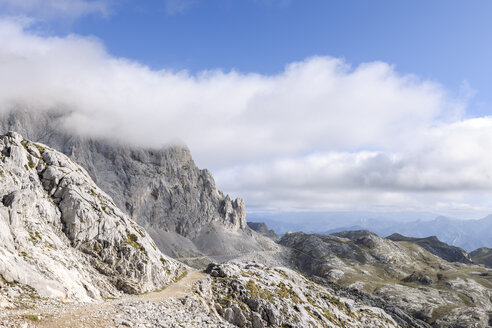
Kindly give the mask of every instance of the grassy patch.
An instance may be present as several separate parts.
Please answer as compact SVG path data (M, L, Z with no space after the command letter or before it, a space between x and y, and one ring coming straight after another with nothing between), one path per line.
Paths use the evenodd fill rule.
M27 143L27 140L22 140L21 143L25 150L27 151L28 150L27 145L28 141Z
M249 290L250 295L255 298L260 298L267 301L271 301L275 299L276 295L270 291L262 288L253 281L255 280L249 279L245 286L247 290Z
M40 319L38 315L29 314L25 314L24 316L23 314L23 317L29 320L36 322L40 321Z
M282 282L281 281L278 285L277 290L277 296L282 299L289 298L296 304L304 303L290 286L288 287Z
M177 282L181 280L187 276L188 272L189 271L183 271L179 276L175 278L174 282Z
M101 205L101 208L105 214L109 215L109 213L106 206L105 205Z
M431 319L429 321L430 324L433 324L436 320L440 318L444 315L448 313L454 309L458 307L459 306L453 305L446 305L437 308L433 310Z
M138 242L138 237L134 234L131 233L127 231L127 238L128 238L125 243L135 248L140 250L142 253L146 253L146 251L144 247L139 243Z
M42 146L38 144L34 143L34 146L37 148L41 155L43 155L44 154L45 148Z

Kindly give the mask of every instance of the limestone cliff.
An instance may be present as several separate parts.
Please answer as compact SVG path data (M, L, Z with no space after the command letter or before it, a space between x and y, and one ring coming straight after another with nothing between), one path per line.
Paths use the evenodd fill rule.
M0 137L0 188L1 192L0 215L0 283L3 287L20 285L32 290L35 295L63 300L75 300L88 301L125 293L139 293L163 287L178 275L184 266L160 253L146 231L116 207L112 199L94 183L85 170L66 156L43 144L31 142L14 131ZM3 293L9 288L0 288Z

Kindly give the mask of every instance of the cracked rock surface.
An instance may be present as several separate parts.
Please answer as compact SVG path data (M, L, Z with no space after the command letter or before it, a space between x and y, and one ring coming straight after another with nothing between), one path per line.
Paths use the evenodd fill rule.
M339 297L329 288L321 286L293 271L283 267L270 267L257 263L232 262L218 265L212 264L208 266L207 271L211 277L212 294L208 299L213 299L216 310L224 319L238 327L258 328L267 327L294 327L298 328L313 327L399 327L393 318L380 308L369 306L349 298Z
M346 292L360 293L361 297L376 305L386 309L393 307L396 311L388 310L397 320L408 321L400 312L404 312L417 320L434 327L488 327L492 317L492 270L478 265L447 261L431 253L411 240L394 241L380 237L368 231L348 231L326 235L294 233L284 235L279 243L291 249L291 265L308 275L318 277L322 280L347 288Z
M89 301L126 293L141 293L163 287L181 273L183 266L160 252L145 230L119 210L109 196L97 187L85 170L66 156L42 144L30 142L14 131L0 137L0 189L2 193L0 207L0 291L3 307L22 305L22 296L52 298L63 301Z

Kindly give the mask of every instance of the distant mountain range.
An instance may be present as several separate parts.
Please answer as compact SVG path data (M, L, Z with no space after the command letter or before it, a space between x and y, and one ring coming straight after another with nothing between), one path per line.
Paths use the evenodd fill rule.
M482 247L492 247L492 215L476 220L465 220L441 216L433 217L433 214L422 212L414 213L408 212L386 213L351 212L305 213L255 214L248 215L248 220L262 221L282 235L290 231L303 231L309 233L314 232L328 234L349 230L369 230L383 237L396 233L417 238L422 238L430 236L435 236L445 243L465 249L469 252Z

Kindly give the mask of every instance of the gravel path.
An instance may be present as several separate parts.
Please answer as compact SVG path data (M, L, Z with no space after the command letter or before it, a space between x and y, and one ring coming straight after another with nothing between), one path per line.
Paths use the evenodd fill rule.
M228 327L211 313L204 301L194 294L192 290L193 284L206 277L203 273L190 269L185 277L161 291L133 296L126 296L122 298L91 304L70 304L54 307L44 307L31 310L11 310L10 314L1 320L0 327L73 328L133 327L137 328L158 327ZM191 316L189 312L196 312Z

